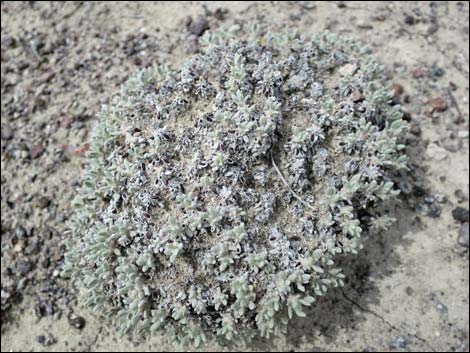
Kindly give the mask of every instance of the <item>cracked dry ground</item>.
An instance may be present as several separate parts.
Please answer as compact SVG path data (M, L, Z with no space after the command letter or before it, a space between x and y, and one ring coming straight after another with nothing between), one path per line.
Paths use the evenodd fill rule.
M141 351L153 349L178 350L163 337L156 336L145 342L117 335L114 328L104 324L74 300L73 290L58 276L63 258L62 239L67 236L64 223L70 215L69 206L80 175L83 159L98 110L133 70L155 63L167 63L174 67L198 48L198 37L204 30L241 21L257 20L277 28L288 25L306 33L328 30L369 43L395 82L396 97L412 127L409 139L409 152L412 157L412 174L402 182L410 184L410 191L395 208L399 221L390 231L370 237L359 259L346 259L347 285L319 302L307 318L294 320L286 337L270 341L256 341L246 350L353 351L366 350L469 351L469 331L468 196L469 176L468 158L469 90L469 7L467 2L299 2L192 2L122 3L87 2L67 3L31 2L2 2L1 65L1 213L2 351L13 350L115 350ZM219 350L215 344L205 349Z

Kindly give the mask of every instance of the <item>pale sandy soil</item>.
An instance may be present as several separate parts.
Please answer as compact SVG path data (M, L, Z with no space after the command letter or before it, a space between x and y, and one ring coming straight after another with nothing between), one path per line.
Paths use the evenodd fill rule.
M13 304L2 327L1 351L111 351L186 350L190 348L172 346L165 337L155 336L144 342L118 336L114 328L79 306L73 309L87 321L82 330L71 327L66 316L66 302L58 300L56 313L62 307L63 315L45 315L39 319L33 312L41 286L60 269L62 249L57 245L64 236L63 214L67 215L74 186L79 177L82 159L79 153L69 152L63 159L64 151L76 151L88 141L100 103L115 92L120 82L138 66L157 61L176 66L187 56L194 44L183 24L186 17L207 16L211 27L252 19L278 27L288 25L308 34L327 29L368 43L387 68L395 83L401 83L410 102L403 102L403 110L410 113L413 125L421 130L421 136L410 139L410 151L418 179L427 196L445 196L447 201L433 203L442 211L435 219L416 211L413 207L423 202L423 196L412 194L395 211L400 221L391 229L368 240L360 258L346 261L349 283L317 304L306 319L293 319L288 336L271 341L256 341L245 350L346 351L469 351L469 251L457 241L460 225L450 213L458 205L468 210L469 164L468 126L469 122L469 6L467 2L345 2L346 7L338 6L337 2L317 2L312 10L307 2L188 2L118 3L50 4L2 3L2 269L2 299L4 288L16 288L23 298ZM34 31L60 37L65 25L69 30L64 34L68 56L56 63L49 61L46 68L57 72L54 78L32 89L34 95L47 95L47 105L15 115L15 107L40 75L36 67L18 68L20 49L10 48L6 36L20 37ZM19 224L36 229L34 237L45 237L47 226L58 232L52 239L39 239L53 261L46 271L39 265L26 276L28 280L18 286L21 276L7 271L23 256L23 249L13 244L10 238ZM151 40L148 46L126 55L116 54L124 48L109 49L109 43L122 43L129 40L128 33L148 34ZM30 150L37 144L43 145L44 153L32 159L16 157L15 150ZM446 111L430 113L428 99L441 96L447 103ZM51 334L57 342L49 346L38 343L38 336ZM45 207L37 207L37 194L46 195L51 202ZM71 116L79 116L80 126L68 126L62 121ZM229 10L222 20L209 14L218 8ZM13 137L3 139L6 124L13 129ZM218 346L210 344L203 350L219 350ZM90 53L96 56L89 66L86 61ZM412 15L415 23L407 24L404 18ZM56 287L67 288L67 284L57 280ZM63 85L63 76L71 81Z

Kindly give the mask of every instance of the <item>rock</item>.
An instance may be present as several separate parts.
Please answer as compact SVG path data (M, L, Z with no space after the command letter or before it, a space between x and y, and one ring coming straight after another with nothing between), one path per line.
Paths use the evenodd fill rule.
M389 348L392 349L401 349L406 348L408 343L404 337L402 336L396 336L389 344Z
M441 67L437 67L433 69L433 75L437 77L441 77L443 76L445 72L444 69L440 68Z
M457 136L462 139L465 139L469 137L469 131L467 130L460 130L459 132L458 130Z
M404 20L405 24L410 25L414 25L415 23L415 19L414 17L410 15L406 15Z
M410 131L413 135L417 136L421 136L422 132L421 128L420 128L419 124L415 123L412 123L410 127Z
M433 204L432 204L428 206L427 216L428 216L432 218L439 218L442 210L440 206Z
M23 276L29 273L32 269L32 264L29 260L25 259L20 259L16 264L16 271L23 275Z
M354 75L358 68L357 65L353 64L349 63L351 64L347 64L338 69L338 73L342 76L348 77Z
M85 320L84 318L73 313L70 313L67 317L69 324L74 327L78 329L82 329L85 325Z
M44 346L50 346L56 343L57 341L53 335L51 334L46 335L48 336L42 335L37 336L37 342L43 345Z
M364 98L364 97L361 91L357 89L352 93L352 101L355 103L362 101Z
M443 315L447 315L448 313L448 309L446 305L441 302L438 302L436 306L439 312Z
M16 43L16 39L13 36L7 35L1 37L1 43L5 45L7 48L11 48L15 47Z
M455 220L461 223L468 223L470 220L469 210L465 209L462 207L457 207L452 211L452 215Z
M18 240L18 242L14 245L13 249L16 253L20 253L23 252L25 245L25 240L21 239L22 240Z
M438 24L434 23L433 23L428 27L427 32L428 35L432 35L438 31L439 29L439 28Z
M217 20L222 21L223 21L228 13L228 10L226 9L221 8L217 8L214 13L213 15Z
M8 140L12 139L14 135L13 130L10 125L9 125L6 124L1 127L1 139L4 140Z
M27 237L28 236L27 233L26 229L23 226L19 225L18 225L15 230L15 236L19 239L23 239Z
M33 146L30 151L30 155L32 159L36 159L37 158L44 152L44 148L42 144L38 144L34 146Z
M428 101L428 105L429 103L432 107L434 111L441 112L446 110L448 106L446 101L441 97L437 97L429 100Z
M185 53L189 54L193 54L197 52L199 48L199 43L198 38L194 35L189 35L186 41L185 48L184 46Z
M200 17L190 23L188 28L190 33L197 36L197 37L201 36L204 32L210 28L207 19L203 17Z
M420 78L422 78L424 75L424 73L421 67L416 67L418 68L415 68L412 72L413 77L417 79Z
M357 23L357 27L361 29L373 29L373 25L367 20L359 20Z
M404 90L403 86L401 84L397 83L396 82L393 86L394 91L394 95L397 97L399 97L403 94Z
M43 196L40 196L37 201L37 205L41 208L43 209L48 207L50 203L50 200L47 198Z
M26 247L25 252L26 255L33 255L37 253L38 253L40 245L37 239L35 239Z
M434 143L433 143L428 146L428 147L426 151L427 155L431 158L436 160L439 161L445 160L448 156L447 151L443 148Z
M459 230L458 240L457 238L457 240L459 245L469 248L469 223L465 223L463 224L462 224Z
M181 22L184 27L189 31L189 27L191 24L193 20L191 16L188 15L183 18Z
M402 119L408 122L411 122L412 118L412 117L411 113L404 111L403 110L403 114Z
M299 4L302 8L310 10L316 8L316 2L314 1L299 1Z
M466 201L468 199L465 194L461 189L458 189L454 191L454 195L457 199L458 202L461 203L464 201Z
M386 20L387 16L383 14L379 14L381 15L374 16L373 19L376 21L382 22Z

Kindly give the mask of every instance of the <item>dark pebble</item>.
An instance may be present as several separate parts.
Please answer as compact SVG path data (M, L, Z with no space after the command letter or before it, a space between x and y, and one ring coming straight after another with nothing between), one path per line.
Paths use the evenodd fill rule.
M427 216L431 217L432 218L439 218L441 214L441 207L434 204L430 204L428 209Z
M73 313L70 313L67 318L70 325L78 329L82 329L85 325L85 320L84 318Z
M452 215L455 220L461 223L467 223L470 221L470 217L469 210L466 209L462 207L457 207L452 211Z
M434 68L433 73L434 76L438 77L442 77L445 73L444 69L437 67L438 68Z
M414 25L415 23L415 18L413 16L409 15L407 15L404 20L405 24L410 25Z
M467 198L464 193L461 189L458 189L454 191L454 194L457 199L458 202L460 203L467 200Z
M37 342L45 346L50 346L56 343L57 342L55 338L50 334L46 335L48 336L43 335L37 336Z
M458 241L459 245L469 248L469 223L465 223L463 224L462 224L459 230Z
M200 17L190 23L189 28L189 32L199 37L200 36L207 30L210 28L207 19L203 17Z
M43 209L49 206L50 202L51 201L47 198L43 196L42 196L38 198L37 203L39 207Z
M214 13L213 15L217 20L222 21L224 20L228 12L228 10L227 9L217 8Z
M412 115L408 112L404 111L406 112L403 112L403 117L402 115L403 120L408 121L406 122L410 122L412 119Z
M414 135L417 136L421 136L422 132L422 131L419 125L415 123L416 124L411 124L410 128L410 132Z
M28 260L19 260L16 265L16 271L20 273L21 275L25 275L29 273L32 269L32 263Z
M50 260L49 258L45 258L41 263L42 267L44 268L48 268L50 265Z

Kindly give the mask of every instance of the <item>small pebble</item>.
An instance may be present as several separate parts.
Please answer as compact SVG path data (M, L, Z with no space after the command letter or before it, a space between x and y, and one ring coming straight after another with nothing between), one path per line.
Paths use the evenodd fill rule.
M445 72L444 69L437 67L438 68L434 68L433 73L433 75L437 77L441 77L443 76Z
M446 101L441 97L437 97L429 100L428 102L432 107L434 111L441 112L446 110L448 106Z
M396 336L389 344L389 348L392 349L401 349L406 348L408 343L407 343L406 339L402 336Z
M447 315L448 311L448 309L446 305L441 302L438 302L436 306L440 313L444 315Z
M428 216L432 218L439 218L441 214L442 209L438 205L432 204L430 206L429 204L427 215Z
M418 67L416 68L412 71L412 74L415 79L416 78L420 78L424 76L424 72L423 72L422 68Z
M302 8L310 10L316 8L316 2L314 1L299 1L299 4Z
M364 97L360 90L356 89L352 94L352 101L355 103L362 101L364 98Z
M458 240L458 244L464 247L469 247L469 223L466 223L462 224L459 230Z
M78 329L82 329L85 325L85 320L84 318L73 313L70 313L67 317L69 324L74 327Z
M469 131L467 130L460 130L459 132L458 130L457 136L461 139L465 139L469 137Z
M32 269L32 263L28 260L26 260L22 259L18 261L16 265L16 271L23 275L23 276L29 273Z
M40 196L37 201L38 206L43 209L48 207L50 203L50 200L47 198L43 196Z
M342 76L344 76L348 77L354 75L358 68L357 65L350 63L348 64L347 64L338 69L338 73Z
M433 143L428 146L428 147L426 151L427 155L431 158L440 161L445 160L448 156L448 155L447 151L443 148L434 143Z
M415 23L415 19L414 17L410 15L406 15L404 20L405 24L410 25L414 25Z
M194 35L198 37L202 35L204 32L210 28L207 19L203 17L196 18L198 19L192 21L189 26L189 32Z
M13 130L8 124L7 126L6 124L1 127L1 139L4 140L9 140L13 138L14 132L13 134Z
M31 148L30 155L32 159L36 159L37 158L43 153L44 149L44 148L41 144L37 144Z
M452 215L455 220L461 223L468 223L470 220L469 210L459 206L460 207L456 207L452 212Z
M48 336L42 335L37 336L37 342L43 345L44 346L50 346L56 343L57 341L53 335L51 334L46 335Z

